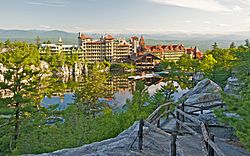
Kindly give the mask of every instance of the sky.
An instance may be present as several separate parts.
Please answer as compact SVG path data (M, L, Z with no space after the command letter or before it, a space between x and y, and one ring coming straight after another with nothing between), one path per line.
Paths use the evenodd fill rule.
M48 30L61 30L69 32L108 33L133 33L156 34L179 33L197 33L208 34L212 33L217 34L228 34L238 32L250 31L250 0L1 0L0 5L0 29L18 29L27 30L31 29Z

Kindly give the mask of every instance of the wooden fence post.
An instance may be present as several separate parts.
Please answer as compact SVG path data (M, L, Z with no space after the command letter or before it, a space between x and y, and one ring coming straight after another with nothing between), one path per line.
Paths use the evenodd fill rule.
M160 128L160 118L157 122L157 128Z
M166 107L166 112L170 110L170 106L168 104ZM169 119L169 113L167 113L167 119Z
M143 128L144 124L143 119L141 119L139 125L139 129L138 134L139 138L138 147L139 145L139 150L142 150L143 140Z
M214 156L214 150L208 143L208 155L210 156ZM214 134L210 133L209 135L209 139L211 139L214 143Z
M177 135L174 131L171 135L171 156L176 156L176 143Z
M204 107L203 104L200 108L201 114L203 114Z
M178 111L176 111L176 119L179 120L180 119L180 115ZM180 125L176 120L176 130L179 130L180 129ZM179 109L179 107L176 108Z
M224 108L222 107L225 105L221 104L220 108Z

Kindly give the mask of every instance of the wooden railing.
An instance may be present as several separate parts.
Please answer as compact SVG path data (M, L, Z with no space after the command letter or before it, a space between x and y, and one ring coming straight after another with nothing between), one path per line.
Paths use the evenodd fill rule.
M146 120L148 122L152 124L156 124L157 122L157 126L159 129L160 125L160 120L165 114L168 117L171 112L170 107L170 106L174 104L170 102L167 103L162 105L161 105L151 114L149 116Z
M218 102L214 102L214 100L208 100L210 101L205 101L197 103L192 103L192 105L186 104L184 104L185 107L194 108L195 108L195 110L187 112L185 113L193 115L200 115L195 113L197 112L201 112L199 113L203 114L203 111L206 110L210 110L210 109L215 107L219 107L223 108L221 107L225 106L225 104L219 101ZM207 106L201 104L208 103L210 103L208 102L213 102L214 104ZM195 105L199 104L202 106L197 106Z
M179 106L175 109L176 111L176 129L179 130L181 125L189 131L193 133L198 134L188 126L185 123L185 118L190 120L197 125L200 126L202 134L203 140L206 146L205 147L205 155L212 156L214 156L214 153L215 151L218 156L225 156L225 155L217 145L214 141L214 136L213 134L208 132L208 126L207 126L201 121L195 118L189 114L188 114L185 112L184 111L185 104L181 104L183 105ZM209 109L213 107L222 106L225 104L221 103L219 104L221 105L217 104L207 107Z
M195 112L201 111L203 114L203 110L207 110L216 107L220 106L223 107L225 103L216 103L212 105L208 106L199 106L187 105L183 103L175 108L176 109L172 110L171 111L170 106L174 104L170 102L167 103L159 106L153 113L149 115L145 122L150 124L153 125L157 124L157 127L160 128L160 120L165 114L167 118L168 118L170 114L175 118L176 122L176 131L171 132L171 156L176 156L176 143L177 135L181 127L185 128L187 130L191 133L200 137L200 135L189 126L199 126L201 130L202 134L201 136L203 141L203 151L206 156L214 156L214 152L215 153L219 156L226 156L214 141L214 135L208 131L208 125L196 118L191 115ZM144 124L143 120L141 120L139 126L140 127L138 132L139 140L139 150L142 150L143 136L143 128ZM190 112L185 112L185 107L188 107L197 108L197 110ZM186 122L184 121L187 119L194 123ZM205 101L207 102L202 102L204 103L209 102L211 101ZM173 112L175 111L176 115ZM195 104L199 104L201 103L197 103Z

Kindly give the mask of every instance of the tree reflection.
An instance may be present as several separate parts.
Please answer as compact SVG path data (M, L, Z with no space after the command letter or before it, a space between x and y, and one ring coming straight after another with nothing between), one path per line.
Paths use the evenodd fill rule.
M89 74L84 76L80 86L78 87L80 88L76 90L75 97L76 97L75 102L77 106L84 114L89 115L94 115L99 112L103 110L104 108L109 106L105 103L99 101L99 98L102 98L107 96L109 92L109 87L110 86L106 85L108 80L109 75L105 71L106 67L104 63L95 63L89 70Z

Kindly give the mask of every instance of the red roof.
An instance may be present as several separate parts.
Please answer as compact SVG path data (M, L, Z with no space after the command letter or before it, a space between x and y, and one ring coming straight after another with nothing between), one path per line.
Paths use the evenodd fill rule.
M138 37L137 36L133 36L130 38L134 40L135 39L139 40L138 39Z
M82 35L78 37L81 39L89 39L92 38L86 35L82 34L80 34Z
M186 53L192 55L193 58L196 58L201 59L203 56L203 52L199 51L198 47L193 48L191 47L192 48L187 48L186 51Z
M152 46L146 45L141 47L146 50L145 51L151 52L155 52L168 51L184 51L185 49L186 48L182 45L160 45Z
M187 48L186 51L187 54L192 54L193 49L191 48Z
M106 35L104 38L104 39L109 40L113 40L114 38L110 35Z

